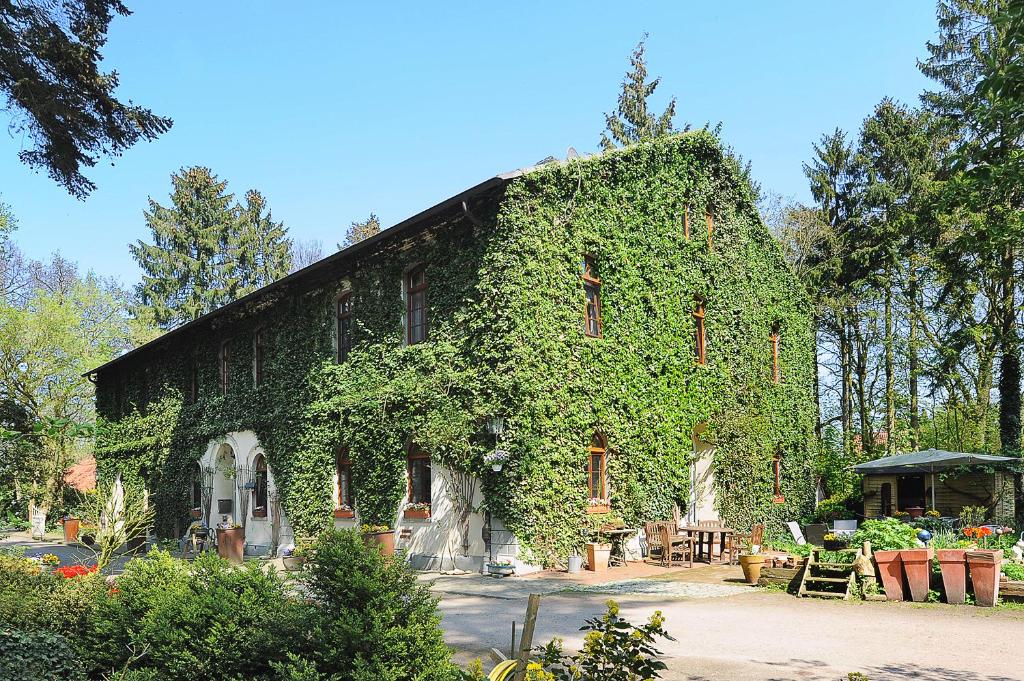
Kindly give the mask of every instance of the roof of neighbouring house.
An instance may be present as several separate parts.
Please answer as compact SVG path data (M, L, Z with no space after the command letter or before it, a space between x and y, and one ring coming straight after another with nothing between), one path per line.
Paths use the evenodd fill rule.
M81 492L92 490L96 488L96 477L97 463L94 457L90 456L69 467L65 472L64 478L66 483Z
M1015 462L1021 462L1021 458L981 454L953 452L934 449L930 449L885 457L857 465L852 467L855 472L866 474L882 474L928 472L935 472L963 466L981 465L1002 466Z

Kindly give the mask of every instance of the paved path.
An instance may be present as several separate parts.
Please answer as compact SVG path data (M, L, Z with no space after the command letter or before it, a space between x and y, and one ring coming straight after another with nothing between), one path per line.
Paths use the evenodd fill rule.
M785 593L748 590L738 595L708 598L667 598L663 596L616 595L624 616L638 623L659 608L667 618L666 627L678 640L661 645L670 671L663 676L668 681L783 680L838 681L854 670L866 674L871 681L951 681L1024 681L1021 641L1024 636L1024 610L988 610L971 606L850 602L798 599ZM459 652L458 659L464 662L487 653L490 647L509 650L512 620L522 621L526 606L524 597L502 598L439 591L447 639ZM578 629L586 617L602 612L607 595L584 593L550 593L542 599L535 643L544 643L556 635L565 639L567 648L577 648L582 638ZM450 583L438 585L448 590Z

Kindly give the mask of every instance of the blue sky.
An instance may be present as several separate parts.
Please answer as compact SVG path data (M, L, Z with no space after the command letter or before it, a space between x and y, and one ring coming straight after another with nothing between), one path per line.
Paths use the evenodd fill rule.
M134 284L139 275L126 244L149 235L142 216L149 196L166 205L171 172L188 165L209 165L238 196L251 187L261 190L295 239L320 239L329 253L350 222L375 211L388 226L496 173L531 164L549 155L564 157L569 145L581 152L597 151L605 111L612 111L632 47L647 31L650 73L663 77L654 104L663 106L670 94L678 96L678 122L723 122L725 139L747 158L765 189L804 200L808 196L801 168L819 134L838 126L854 131L883 95L913 103L927 83L915 66L936 31L932 0L725 2L683 1L652 3L546 2L488 3L220 2L127 0L134 16L114 21L106 51L106 66L120 72L122 95L176 120L171 132L87 173L100 187L83 203L72 198L43 174L33 174L15 158L23 140L0 132L0 199L12 207L20 222L17 242L31 256L40 258L55 250L104 275Z

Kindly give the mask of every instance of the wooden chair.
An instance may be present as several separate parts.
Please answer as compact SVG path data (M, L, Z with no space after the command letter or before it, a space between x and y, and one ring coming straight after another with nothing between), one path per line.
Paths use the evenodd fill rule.
M683 567L688 558L689 567L693 568L694 539L690 537L682 538L678 537L674 539L669 526L676 523L658 523L661 543L663 548L661 566L666 567L678 566Z
M660 559L663 549L661 541L660 531L656 522L648 522L644 524L645 541L648 557L653 560L656 556Z
M729 557L729 564L737 564L739 552L743 549L743 545L749 540L752 545L761 546L763 542L764 528L764 523L758 523L752 526L751 532L747 533L736 533L731 535L728 547Z

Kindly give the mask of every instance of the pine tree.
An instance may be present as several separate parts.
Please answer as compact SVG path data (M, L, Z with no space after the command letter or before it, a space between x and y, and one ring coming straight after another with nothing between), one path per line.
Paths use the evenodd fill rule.
M645 42L647 38L646 33L643 39L637 44L630 58L632 70L627 72L622 83L622 91L619 96L615 114L605 114L606 130L601 136L601 145L604 150L608 150L672 133L676 106L676 100L673 96L666 108L659 117L649 113L647 99L654 93L660 82L660 77L648 82L647 78L648 74L645 58Z
M378 217L375 213L371 213L367 219L363 221L352 221L346 233L344 241L338 245L339 250L355 244L363 240L380 232L381 228L380 222Z
M154 319L163 328L167 329L193 320L232 299L240 275L230 263L228 256L232 234L238 221L232 195L227 192L227 182L218 180L207 167L191 167L172 175L171 207L164 207L150 197L149 210L144 213L147 225L151 229L153 244L148 244L140 240L129 248L145 274L138 286L138 295L143 305L151 306Z
M99 68L110 22L115 14L126 16L130 13L120 0L19 0L15 2L0 2L0 89L14 115L10 125L16 132L24 132L35 146L19 151L20 161L34 168L42 168L76 198L85 198L96 186L82 174L83 167L93 167L100 156L117 156L140 140L151 140L170 129L172 120L152 114L150 110L117 100L118 77L115 72L104 73Z
M291 241L287 236L287 229L282 222L275 222L264 197L259 191L251 190L245 194L245 205L238 208L238 222L234 232L229 238L234 259L233 287L232 296L239 297L273 282L290 273L292 263Z

